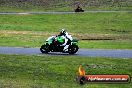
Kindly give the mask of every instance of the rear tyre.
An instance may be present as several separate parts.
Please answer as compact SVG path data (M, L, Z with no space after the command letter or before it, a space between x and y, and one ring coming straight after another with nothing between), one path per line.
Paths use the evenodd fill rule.
M42 45L40 49L41 52L44 53L48 53L49 51L49 46L47 45Z
M73 45L69 46L68 50L69 54L74 54L78 51L79 47L76 45Z

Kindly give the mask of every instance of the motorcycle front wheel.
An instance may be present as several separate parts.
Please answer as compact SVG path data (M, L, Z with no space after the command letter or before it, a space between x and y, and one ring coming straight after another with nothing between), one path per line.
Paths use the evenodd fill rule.
M41 52L44 53L48 53L49 51L49 46L47 45L42 45L40 49Z
M79 47L76 45L73 45L69 46L68 50L69 54L74 54L78 51Z

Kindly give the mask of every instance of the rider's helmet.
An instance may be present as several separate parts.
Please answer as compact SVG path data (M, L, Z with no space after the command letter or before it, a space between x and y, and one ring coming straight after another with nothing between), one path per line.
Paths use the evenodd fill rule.
M66 32L65 29L62 29L60 32L59 36L60 34L60 36L65 35Z

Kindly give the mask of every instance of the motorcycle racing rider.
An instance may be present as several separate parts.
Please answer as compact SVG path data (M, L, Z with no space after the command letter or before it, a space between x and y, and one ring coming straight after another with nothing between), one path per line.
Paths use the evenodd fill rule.
M64 46L64 47L63 51L66 52L68 51L69 44L70 44L73 39L72 39L71 35L67 34L69 33L64 30L66 29L63 29L59 32L61 33L57 36L62 36L60 37L64 38L65 42L60 46Z

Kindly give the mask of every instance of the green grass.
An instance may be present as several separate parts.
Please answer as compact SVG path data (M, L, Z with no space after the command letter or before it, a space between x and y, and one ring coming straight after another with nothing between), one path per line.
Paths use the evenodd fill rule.
M132 14L130 13L79 13L81 14L77 13L79 14L52 14L34 15L1 15L0 20L0 30L15 30L22 31L20 30L33 31L40 31L47 32L51 31L52 32L59 32L57 31L61 28L65 28L68 29L69 32L80 33L92 33L97 34L95 33L106 34L125 34L123 33L131 34L132 32L131 28L132 22L131 18Z
M52 35L53 34L58 34L61 28L66 28L68 32L72 34L74 36L80 39L103 39L108 38L117 39L115 40L106 40L96 41L98 40L91 41L93 40L87 41L80 41L79 45L80 45L81 48L101 48L114 49L112 48L121 49L132 49L132 29L131 31L132 19L131 21L132 14L130 13L120 12L122 13L88 13L68 14L48 14L34 15L28 14L30 15L0 15L0 33L1 31L0 39L1 41L0 46L11 46L30 47L40 47L45 39Z
M123 59L111 58L103 58L99 57L95 58L90 57L86 57L66 56L57 56L39 55L35 56L17 55L0 55L0 63L1 61L0 68L0 87L3 88L28 88L53 88L59 88L57 87L66 88L89 88L87 87L94 88L130 88L132 85L132 83L128 84L86 84L82 86L76 83L75 79L77 74L79 65L83 65L83 66L85 69L87 74L128 74L132 75L132 59L122 58Z
M81 48L85 48L94 49L132 49L132 44L131 46L132 42L131 40L92 40L94 41L91 40L89 41L80 41L80 43L79 43Z

